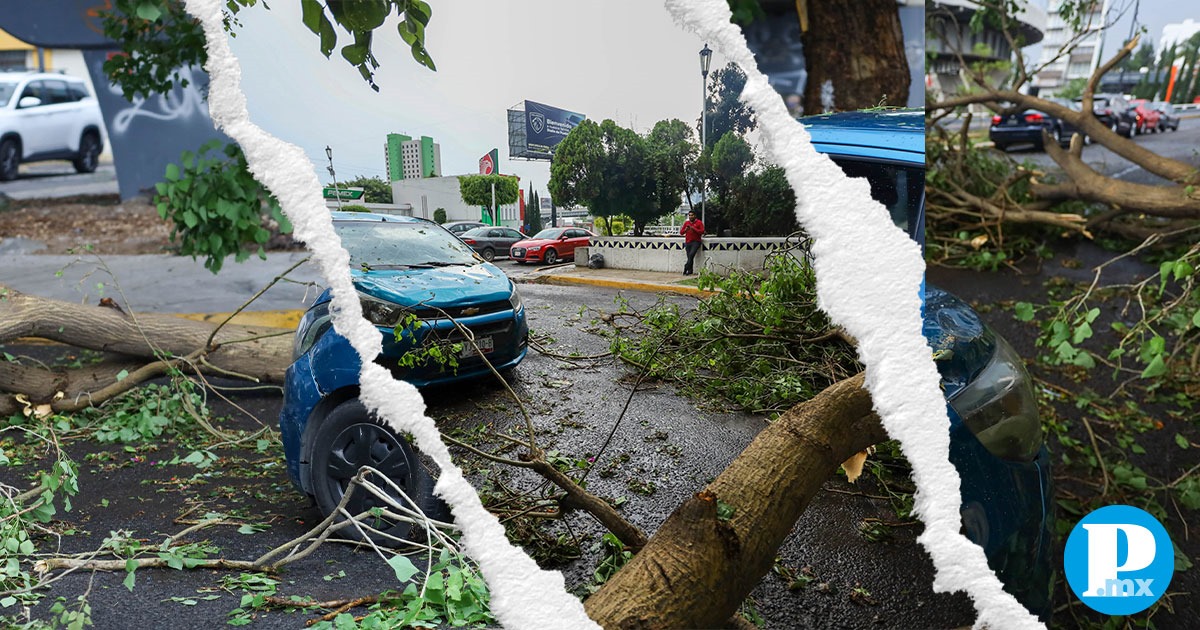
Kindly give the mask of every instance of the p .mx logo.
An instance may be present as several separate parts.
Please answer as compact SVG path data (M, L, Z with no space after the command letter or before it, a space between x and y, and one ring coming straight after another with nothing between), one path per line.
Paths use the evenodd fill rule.
M1123 505L1103 507L1085 516L1070 533L1064 552L1064 567L1068 584L1084 604L1102 613L1112 615L1128 615L1145 610L1165 593L1174 573L1174 555L1173 546L1165 529L1152 515L1140 509Z

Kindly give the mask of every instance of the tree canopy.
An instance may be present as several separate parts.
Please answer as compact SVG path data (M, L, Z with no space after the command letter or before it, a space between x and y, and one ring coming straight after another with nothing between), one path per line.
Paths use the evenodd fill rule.
M678 207L686 187L684 172L686 157L696 151L681 120L660 121L649 136L642 136L607 119L600 124L586 120L573 129L557 148L551 167L550 190L552 196L562 205L580 204L586 206L592 215L606 219L615 215L628 215L634 222L634 233L640 235L645 225Z
M497 207L514 203L518 200L519 194L518 180L513 176L497 175L471 175L459 177L460 195L464 203L475 206L481 206L487 208L493 225L497 224Z
M392 203L392 187L380 177L373 177L359 176L354 179L338 182L338 186L342 188L355 188L360 187L364 189L363 201L369 203L381 203L388 204Z

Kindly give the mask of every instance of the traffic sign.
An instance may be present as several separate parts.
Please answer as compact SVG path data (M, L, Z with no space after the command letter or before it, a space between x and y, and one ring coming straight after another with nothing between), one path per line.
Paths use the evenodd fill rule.
M323 198L328 199L357 200L363 197L365 189L360 187L353 188L333 187L325 187L323 190Z

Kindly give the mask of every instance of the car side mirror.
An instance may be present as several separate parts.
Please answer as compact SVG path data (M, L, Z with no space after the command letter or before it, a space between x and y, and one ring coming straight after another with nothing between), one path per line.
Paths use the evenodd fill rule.
M18 102L18 108L30 108L39 106L43 103L40 98L33 96L27 96L21 98Z
M559 237L560 242L561 241L569 240L568 239L569 237L565 234L564 234Z

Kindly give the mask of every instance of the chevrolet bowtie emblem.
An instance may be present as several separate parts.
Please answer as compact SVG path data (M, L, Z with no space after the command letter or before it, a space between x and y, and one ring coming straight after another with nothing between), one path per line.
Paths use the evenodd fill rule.
M481 309L477 307L470 307L462 310L462 316L471 316L475 315L479 313Z

